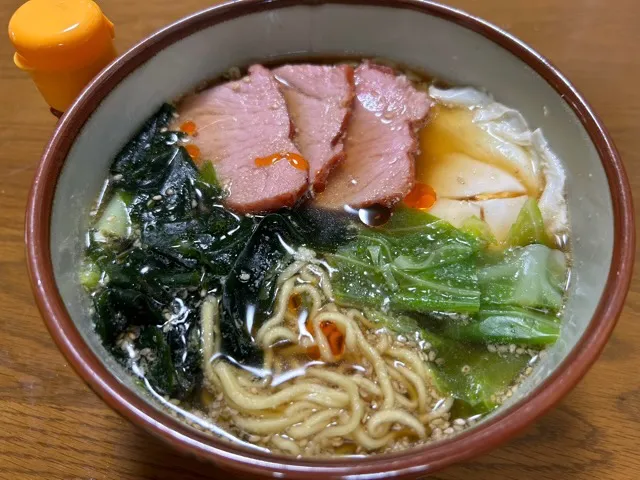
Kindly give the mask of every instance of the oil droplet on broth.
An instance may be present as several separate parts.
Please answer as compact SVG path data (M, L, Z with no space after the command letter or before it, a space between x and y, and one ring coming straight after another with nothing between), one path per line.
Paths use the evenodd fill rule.
M261 167L266 167L275 164L281 160L286 159L291 166L297 169L302 170L308 170L309 168L308 162L301 155L291 152L280 152L264 157L259 157L255 159L256 166Z
M197 129L195 122L191 121L186 121L180 125L180 131L181 131L186 134L192 136L196 133Z
M407 196L403 200L408 207L419 209L430 209L435 203L437 198L435 190L429 185L418 182Z
M200 150L196 145L192 144L188 144L183 148L185 148L192 159L196 164L200 157Z

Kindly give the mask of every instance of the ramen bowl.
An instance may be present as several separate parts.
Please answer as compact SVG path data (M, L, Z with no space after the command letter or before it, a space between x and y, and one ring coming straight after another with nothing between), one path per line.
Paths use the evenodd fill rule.
M604 126L569 81L544 58L514 37L484 21L457 10L422 0L241 0L224 3L185 18L148 37L111 64L91 82L60 121L40 163L29 199L26 226L29 273L39 309L55 342L82 378L117 412L179 450L236 473L282 478L410 478L421 476L488 451L519 433L560 401L576 385L601 352L621 312L632 274L635 240L631 193L621 160ZM427 72L453 84L477 86L492 93L497 100L520 111L532 126L542 128L552 149L563 159L567 175L567 200L570 212L572 268L562 336L509 401L475 426L450 438L398 453L373 455L362 458L302 459L260 452L218 439L175 418L135 384L133 377L108 354L93 329L87 296L76 278L82 256L93 201L99 194L113 157L143 122L166 100L173 99L234 66L294 58L346 57L383 57Z

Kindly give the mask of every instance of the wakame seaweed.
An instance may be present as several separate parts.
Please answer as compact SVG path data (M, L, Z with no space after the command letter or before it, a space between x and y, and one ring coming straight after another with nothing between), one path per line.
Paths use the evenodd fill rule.
M85 269L91 282L96 330L106 344L119 358L126 360L126 353L119 347L118 340L128 333L134 334L134 347L147 353L137 361L146 378L157 391L178 398L189 396L201 380L198 312L203 294L220 292L224 281L255 227L255 220L230 213L221 206L222 191L215 181L215 175L205 167L199 172L184 148L176 146L180 133L166 130L175 110L169 105L164 105L120 152L112 165L109 186L111 196L126 204L125 214L130 216L133 234L122 239L112 234L123 229L113 229L106 236L95 230L91 232Z
M244 249L238 257L224 284L222 292L222 309L220 321L221 345L221 353L228 355L240 363L259 367L262 362L262 351L255 343L251 335L272 314L276 291L276 281L279 274L292 260L292 245L301 245L302 239L294 229L292 223L284 216L277 214L269 214L262 219Z
M153 116L148 119L139 131L122 149L117 156L111 167L111 174L116 177L115 186L131 191L157 191L158 184L167 176L166 164L178 148L177 143L180 133L166 130L175 113L175 108L168 104L164 104Z

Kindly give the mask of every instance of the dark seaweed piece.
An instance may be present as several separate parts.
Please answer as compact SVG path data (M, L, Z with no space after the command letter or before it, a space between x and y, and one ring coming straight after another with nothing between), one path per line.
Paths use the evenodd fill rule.
M106 344L113 346L119 336L131 325L150 324L162 322L161 316L148 297L135 290L113 287L94 297L94 306L97 314L96 325L96 330Z
M200 379L200 373L197 366L199 361L199 351L193 351L187 352L187 346L183 347L172 345L172 339L177 335L170 335L166 337L161 328L154 326L148 326L142 328L135 344L137 351L145 353L140 357L139 365L142 369L145 377L157 393L179 399L189 398L199 383Z
M175 110L170 104L164 104L143 126L139 131L123 148L116 157L111 169L113 175L120 175L119 180L115 181L115 186L134 192L143 191L155 188L166 176L166 164L178 147L168 145L177 142L179 132L161 132L169 123L173 117Z
M253 341L252 334L272 313L276 290L275 282L278 275L291 260L291 245L300 245L302 241L292 222L282 214L269 214L262 219L242 252L237 259L223 286L222 309L220 324L222 353L231 357L241 364L259 366L262 362L262 352Z
M171 219L183 218L193 213L194 207L193 205L198 202L198 196L196 186L196 180L198 176L198 171L187 151L182 147L176 149L172 152L172 156L168 163L167 173L159 188L159 192L163 197L160 212L166 214Z
M174 293L167 286L168 281L176 287L184 287L192 285L191 281L195 280L199 281L202 276L202 272L188 268L171 258L151 249L142 247L136 247L118 255L116 260L105 263L98 260L98 264L108 277L109 288L133 289L147 297L149 304L160 310L174 299ZM181 278L185 283L180 285Z
M171 351L161 329L155 326L149 326L140 330L140 334L135 343L136 348L140 351L147 349L148 353L141 358L140 365L144 372L145 377L157 392L163 395L171 395L176 389L178 382L175 368L172 359Z
M150 224L146 224L142 232L142 238L143 244L189 268L194 268L199 265L207 266L210 273L221 276L226 275L232 266L237 256L244 247L255 225L253 219L247 218L238 219L227 211L219 209L208 217L184 221Z
M173 383L163 392L173 398L184 399L190 396L201 382L202 375L201 368L199 313L197 309L190 309L186 315L184 321L173 325L165 332L161 331L169 352L171 364L164 362L163 368L170 371L158 378L146 376L156 390L163 378L169 377L173 379ZM141 344L140 348L145 348ZM186 303L194 303L187 301Z
M311 248L324 252L334 252L342 245L352 240L357 236L358 230L349 214L333 210L325 210L316 208L312 206L302 206L295 210L283 210L279 212L291 221L304 239L305 245Z
M158 174L152 185L148 188L137 188L131 192L134 196L131 203L131 216L143 223L169 222L193 217L197 212L198 203L201 196L198 187L199 173L189 155L183 147L171 147L166 145L161 164L148 166L153 171L142 173L148 175L155 175L153 168L158 167L163 174Z
M120 313L116 307L111 302L112 297L109 290L105 290L100 294L93 297L93 301L96 314L95 317L95 329L105 345L105 346L114 350L116 340L127 328L129 324L128 318Z
M168 262L157 255L137 249L125 253L123 262L110 264L104 271L114 277L109 282L109 288L94 296L96 330L107 347L121 358L122 354L116 346L116 339L132 326L140 326L144 343L135 346L139 350L148 349L150 358L154 359L147 378L153 387L165 394L184 399L198 385L200 376L199 355L200 346L198 314L199 292L189 293L183 289L195 286L210 289L215 279L203 277L201 272L186 271L173 274ZM178 319L164 332L158 328L167 321L162 313L170 309ZM188 294L176 296L178 290ZM169 270L163 269L163 265L167 265Z

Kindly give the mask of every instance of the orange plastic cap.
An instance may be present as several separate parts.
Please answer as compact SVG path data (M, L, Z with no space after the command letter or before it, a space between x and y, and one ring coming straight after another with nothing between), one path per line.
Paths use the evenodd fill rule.
M113 51L112 40L114 36L113 24L105 17L97 4L90 0L29 0L14 13L9 24L9 36L16 50L14 61L19 68L29 71L56 71L82 68L105 56L105 52Z

